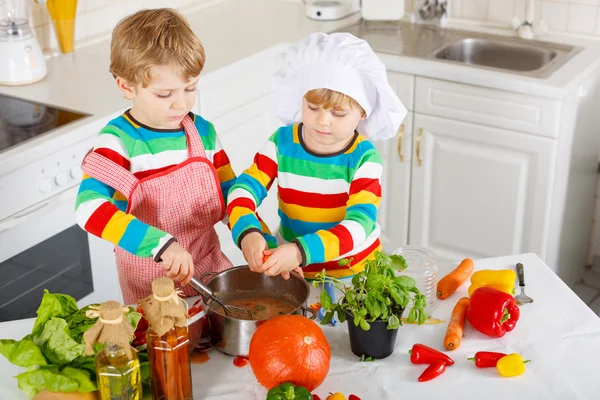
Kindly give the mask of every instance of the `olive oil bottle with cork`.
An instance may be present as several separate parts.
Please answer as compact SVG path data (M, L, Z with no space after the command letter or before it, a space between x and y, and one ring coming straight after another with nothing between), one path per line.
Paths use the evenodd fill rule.
M136 350L129 345L134 333L133 329L125 316L129 309L114 301L106 301L96 308L90 307L86 314L90 318L98 318L97 323L84 334L84 340L86 345L85 354L90 355L94 353L94 347L96 343L105 344L95 357L95 362L98 388L101 400L142 400L143 396L139 359Z

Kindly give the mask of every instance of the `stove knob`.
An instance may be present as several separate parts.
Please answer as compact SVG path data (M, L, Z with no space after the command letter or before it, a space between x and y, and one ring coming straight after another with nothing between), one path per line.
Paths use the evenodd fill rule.
M82 178L82 171L80 167L81 166L76 165L76 166L71 167L70 172L70 177L75 180L81 180Z
M66 185L68 181L68 177L67 177L66 173L59 173L55 178L54 180L55 184L59 187Z
M44 179L40 182L39 187L39 191L44 194L48 193L51 191L52 187L50 180L46 179Z

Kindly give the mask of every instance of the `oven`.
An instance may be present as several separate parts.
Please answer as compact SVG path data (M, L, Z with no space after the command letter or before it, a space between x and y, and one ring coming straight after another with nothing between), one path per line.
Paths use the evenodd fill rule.
M15 99L16 104L11 103L11 98L3 97L1 102L0 119L0 322L34 317L45 290L55 293L69 294L77 300L79 306L110 300L122 301L114 255L114 247L111 243L90 235L76 224L75 215L76 196L82 176L80 167L81 161L94 142L100 129L119 113L100 119L68 111ZM48 126L48 120L56 121Z
M72 295L80 306L112 299L123 302L119 286L112 244L88 234L76 224L74 208L78 186L75 186L31 208L18 213L0 222L0 322L35 317L45 289L53 293L62 293Z

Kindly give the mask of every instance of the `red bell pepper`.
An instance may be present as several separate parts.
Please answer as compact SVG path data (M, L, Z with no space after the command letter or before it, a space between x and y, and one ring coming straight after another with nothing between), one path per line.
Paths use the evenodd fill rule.
M504 336L507 332L512 331L515 327L520 315L520 311L514 299L511 295L489 287L482 287L475 290L471 296L470 301L470 305L466 312L466 317L469 322L475 329L488 336L497 338Z
M442 374L446 369L446 363L441 360L437 360L426 368L423 373L419 376L418 381L421 382L425 382L433 379Z
M410 359L413 364L431 364L439 360L443 361L447 365L453 365L454 361L450 357L443 353L427 346L418 343L413 345L412 350L408 352L411 356Z
M507 355L505 353L481 351L476 353L474 357L467 359L475 362L475 365L479 368L495 367L499 359Z

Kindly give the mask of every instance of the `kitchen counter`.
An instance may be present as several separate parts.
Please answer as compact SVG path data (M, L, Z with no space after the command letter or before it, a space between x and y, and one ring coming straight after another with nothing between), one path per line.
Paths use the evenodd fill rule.
M418 383L417 379L426 366L410 364L408 350L417 342L443 350L443 340L451 311L458 299L467 295L467 284L462 285L456 293L436 305L432 317L444 320L443 324L418 326L407 324L400 328L394 354L385 359L372 362L358 362L358 358L351 353L346 325L322 326L332 349L331 367L326 380L314 392L324 400L328 393L340 391L347 396L352 393L364 400L380 400L406 398L437 399L499 399L519 398L531 400L595 400L600 398L600 383L598 379L597 362L600 358L600 319L534 254L519 255L475 260L475 270L512 268L520 261L525 267L527 293L536 301L521 307L521 316L514 331L507 333L503 338L493 339L478 333L466 323L463 341L459 349L448 353L456 362L443 375L428 383ZM267 391L257 383L249 366L238 368L233 365L233 358L212 349L209 353L210 360L204 364L193 364L192 371L195 398L214 400L254 399L263 400ZM467 358L482 350L505 352L518 352L531 361L523 375L513 378L500 378L495 368L477 369ZM17 400L27 398L17 389L16 380L11 377L23 370L0 358L0 398ZM0 337L19 339L31 331L32 319L0 324ZM452 267L440 267L440 276L447 273ZM310 301L318 301L318 292L314 291Z

